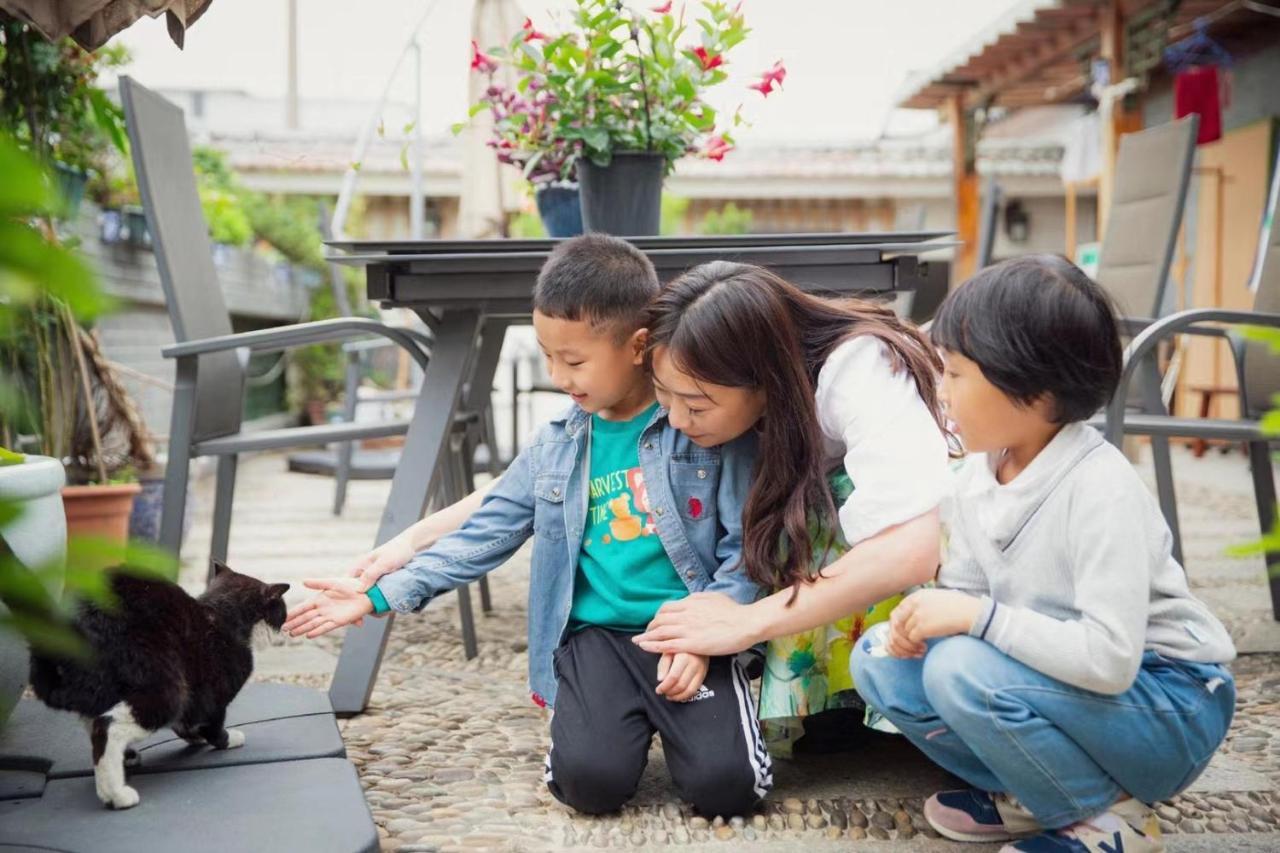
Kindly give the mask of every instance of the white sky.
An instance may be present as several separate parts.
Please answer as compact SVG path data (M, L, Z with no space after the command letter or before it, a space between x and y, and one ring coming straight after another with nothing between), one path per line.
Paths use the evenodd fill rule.
M741 101L754 126L739 132L739 141L768 139L802 141L849 141L877 136L909 72L932 67L1017 3L1013 0L746 0L743 10L753 33L731 53L731 78L711 93L712 104L731 111ZM185 51L179 51L169 40L163 19L144 19L115 38L131 49L135 61L129 72L148 86L242 89L261 96L282 96L286 90L287 0L217 0L187 34ZM302 98L367 99L372 109L411 28L432 0L299 0L299 87ZM445 133L449 125L465 117L471 6L470 0L439 0L423 31L426 132ZM789 71L784 90L764 100L744 87L757 73L781 57ZM548 10L565 10L569 0L518 0L540 29L555 31ZM393 100L412 101L412 79L403 68L392 90ZM658 0L629 0L641 9L657 4Z

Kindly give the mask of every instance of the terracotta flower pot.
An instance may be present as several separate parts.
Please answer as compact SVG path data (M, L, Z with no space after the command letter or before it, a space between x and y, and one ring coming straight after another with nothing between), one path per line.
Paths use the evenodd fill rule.
M130 515L135 497L141 490L141 485L137 483L67 486L61 490L66 515L68 535L72 537L82 535L100 537L123 543L127 541Z

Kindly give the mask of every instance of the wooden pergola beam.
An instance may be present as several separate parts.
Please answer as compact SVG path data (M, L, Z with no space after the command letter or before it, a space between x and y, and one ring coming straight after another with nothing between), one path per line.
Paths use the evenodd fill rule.
M955 200L956 230L960 245L956 248L952 266L950 284L952 289L970 277L976 270L979 222L978 177L976 169L976 134L971 113L966 107L966 100L963 92L955 92L947 100L947 115L952 128L953 187Z
M1047 66L1054 65L1096 37L1096 23L1087 21L1082 21L1048 40L1038 39L1039 45L1023 52L1019 60L1010 64L1002 71L975 87L970 96L970 103L981 103L1011 86L1031 77Z

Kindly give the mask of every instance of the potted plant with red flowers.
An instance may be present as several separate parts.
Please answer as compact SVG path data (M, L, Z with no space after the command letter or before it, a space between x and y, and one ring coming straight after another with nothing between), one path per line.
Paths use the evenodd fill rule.
M543 34L529 19L505 48L485 53L473 44L473 70L493 76L505 61L517 72L514 91L495 82L472 108L472 115L489 108L494 119L493 146L501 160L521 166L534 186L576 179L580 182L582 220L586 229L628 236L658 234L662 183L679 159L692 154L719 160L735 146L731 130L743 122L740 109L724 119L703 98L708 89L727 81L728 53L749 34L739 3L704 2L692 28L685 21L684 5L675 13L671 1L640 14L616 0L575 0L571 27L558 35ZM780 60L750 87L765 96L782 84L787 71Z

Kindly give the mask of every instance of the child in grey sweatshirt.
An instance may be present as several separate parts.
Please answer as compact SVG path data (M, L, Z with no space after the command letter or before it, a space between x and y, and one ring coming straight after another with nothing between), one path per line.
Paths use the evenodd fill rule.
M1164 849L1150 804L1176 795L1202 772L1227 732L1234 708L1234 681L1225 664L1236 654L1225 627L1191 594L1157 504L1122 454L1083 422L1114 394L1123 360L1112 306L1102 290L1075 266L1056 256L1031 256L988 267L952 294L939 310L931 336L944 350L943 402L967 450L947 517L949 538L936 589L917 591L859 643L850 665L862 696L934 760L975 787L936 794L926 802L925 816L939 833L954 840L1011 841L1005 851L1156 851Z

